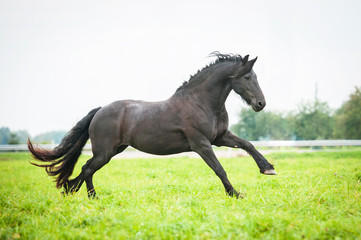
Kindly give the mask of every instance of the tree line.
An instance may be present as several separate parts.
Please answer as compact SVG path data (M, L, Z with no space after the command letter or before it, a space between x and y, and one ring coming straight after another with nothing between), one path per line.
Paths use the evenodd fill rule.
M23 144L27 143L27 139L30 137L29 133L25 130L16 131L12 131L7 127L1 127L0 130L0 144ZM60 143L62 139L65 135L67 131L50 131L52 132L48 132L31 137L32 141L36 143L56 143L56 144Z
M316 99L310 102L301 104L297 111L284 113L268 111L255 112L251 109L242 109L239 115L239 120L237 124L231 126L231 130L237 135L248 140L305 140L328 139L361 139L361 91L359 87L356 87L354 92L350 95L348 100L342 104L340 108L336 110L332 110L327 103Z
M354 92L350 95L348 100L337 110L332 110L327 103L317 99L312 102L305 103L300 105L297 111L284 113L268 111L255 112L249 108L240 111L238 124L231 126L231 130L237 135L248 140L305 140L328 139L361 139L361 89L356 87ZM0 144L25 144L30 136L26 130L12 132L8 127L0 127ZM67 131L53 131L37 135L31 138L36 143L60 143L62 139L65 135Z

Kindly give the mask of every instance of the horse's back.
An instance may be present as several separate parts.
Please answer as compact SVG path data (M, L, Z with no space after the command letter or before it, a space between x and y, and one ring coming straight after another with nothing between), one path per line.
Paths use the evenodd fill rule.
M102 108L94 117L89 130L90 137L94 153L94 149L111 148L110 150L116 149L122 145L130 145L142 151L155 154L171 154L185 151L189 151L189 146L182 128L182 121L179 113L179 109L168 101L150 102L131 100L120 100L112 103Z

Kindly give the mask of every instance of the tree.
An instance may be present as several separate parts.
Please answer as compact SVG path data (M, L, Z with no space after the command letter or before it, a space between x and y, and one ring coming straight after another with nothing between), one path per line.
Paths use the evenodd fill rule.
M11 130L7 127L3 127L1 128L0 129L0 144L20 144L18 143L24 144L26 143L29 136L29 133L25 130L20 130L15 132L9 131Z
M66 135L66 131L50 131L52 132L48 132L41 134L38 135L33 138L33 141L39 143L55 143L57 144L61 142L62 138Z
M18 130L20 131L16 131L15 133L17 136L19 140L19 143L23 144L27 143L27 141L30 135L29 134L26 130Z
M336 138L349 139L361 139L361 91L359 87L355 87L355 92L350 95L349 100L344 103L337 111L335 115L335 122L334 135Z
M332 135L334 122L331 114L331 110L326 102L322 102L316 99L315 101L300 105L299 111L295 114L294 128L296 139L301 140L331 139Z
M19 138L16 133L12 133L11 132L10 137L7 143L10 144L19 144Z
M256 127L255 120L256 116L253 111L253 110L246 109L242 109L239 116L240 119L237 124L231 126L231 131L235 133L238 136L246 139L253 140L257 140L258 136L258 135L255 131L255 125Z
M237 135L242 138L250 140L261 140L266 139L271 140L292 139L294 134L292 128L289 115L284 116L283 114L266 111L256 113L251 109L242 109L239 116L240 118L239 122L231 127L231 130Z
M240 137L251 140L261 140L265 139L270 140L287 140L294 139L303 140L330 139L333 135L333 131L334 121L331 110L326 102L322 102L316 99L314 102L310 102L300 105L298 112L294 113L289 112L284 114L273 112L264 111L257 113L250 109L242 109L239 116L240 118L239 122L231 127L231 130Z
M11 132L9 128L5 127L1 127L0 130L0 144L8 144L8 140L9 142Z

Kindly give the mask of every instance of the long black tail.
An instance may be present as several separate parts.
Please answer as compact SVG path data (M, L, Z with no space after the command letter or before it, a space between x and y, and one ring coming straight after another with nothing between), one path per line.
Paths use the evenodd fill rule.
M38 164L31 162L30 163L36 166L43 167L45 168L47 173L51 176L57 176L55 181L57 188L61 188L67 181L72 174L76 163L81 153L82 149L86 143L89 138L89 134L88 131L90 123L97 111L99 111L101 107L99 107L92 110L72 128L62 140L60 145L51 150L44 149L38 146L34 146L28 138L28 149L32 154L34 159L44 162L47 162L47 164Z

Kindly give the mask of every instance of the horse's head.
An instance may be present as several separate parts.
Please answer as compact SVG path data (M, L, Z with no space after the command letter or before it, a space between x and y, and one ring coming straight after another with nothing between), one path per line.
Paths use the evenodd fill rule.
M232 89L244 99L248 105L250 105L256 112L260 111L264 108L266 104L264 96L260 87L257 80L257 76L252 69L255 62L256 62L257 58L252 60L248 61L248 55L243 58L240 66L237 70L235 75L231 76Z

